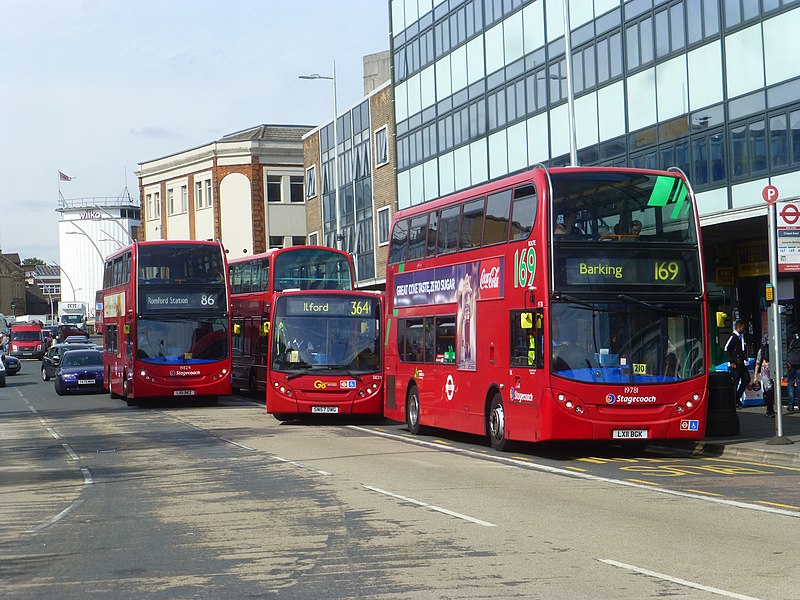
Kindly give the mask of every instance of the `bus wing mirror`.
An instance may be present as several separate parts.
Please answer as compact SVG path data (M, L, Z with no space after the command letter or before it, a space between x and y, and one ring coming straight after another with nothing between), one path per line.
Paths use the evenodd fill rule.
M123 333L126 335L130 335L131 331L131 326L127 324L123 326Z
M236 335L240 335L241 333L241 325L237 323L233 325L233 334Z
M260 334L261 336L265 336L269 334L270 328L270 324L267 320L267 322L263 322L260 328Z
M520 314L520 325L521 329L533 329L533 313L528 312L524 312Z

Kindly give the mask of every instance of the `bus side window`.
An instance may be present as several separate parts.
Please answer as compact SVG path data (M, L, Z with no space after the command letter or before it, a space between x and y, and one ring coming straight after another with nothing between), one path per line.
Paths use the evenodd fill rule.
M430 213L428 224L427 244L425 254L426 257L430 257L435 256L437 247L437 239L439 216L439 211L434 211Z
M388 264L395 264L405 262L406 258L406 248L408 240L408 220L404 219L395 223L392 233Z
M423 258L426 250L426 236L428 228L428 215L424 214L413 218L411 221L408 236L407 261Z
M511 367L543 368L543 344L542 325L543 317L541 309L522 311L511 311L510 316L511 350Z
M536 191L533 185L528 184L523 186L517 187L514 192L510 230L509 231L509 241L525 239L529 236L536 218L537 206L537 198Z
M481 246L484 209L484 198L481 198L467 202L463 206L460 233L459 249L467 249Z
M510 209L511 195L511 189L492 194L488 197L484 224L483 237L483 245L486 246L504 242L508 239L508 232Z
M435 350L436 353L435 362L445 364L455 364L455 346L456 348L455 335L456 327L455 316L451 315L449 316L442 316L436 317L436 327Z
M457 249L459 229L460 215L461 205L451 207L441 210L438 226L437 254L444 254L453 252Z

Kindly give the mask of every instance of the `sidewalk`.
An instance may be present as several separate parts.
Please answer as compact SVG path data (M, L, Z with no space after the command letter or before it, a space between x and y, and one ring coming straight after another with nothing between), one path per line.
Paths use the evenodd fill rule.
M754 406L737 410L740 428L739 436L708 437L700 442L669 444L671 448L679 448L689 451L694 455L711 456L758 462L783 466L800 467L800 412L787 413L785 407L782 420L783 436L795 442L788 445L773 445L766 442L776 438L775 418L765 417L765 406Z

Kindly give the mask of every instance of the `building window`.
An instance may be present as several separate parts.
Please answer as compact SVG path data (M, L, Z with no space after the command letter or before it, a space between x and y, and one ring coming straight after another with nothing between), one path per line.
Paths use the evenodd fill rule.
M203 195L203 186L202 182L195 182L195 208L199 209L203 208L204 204Z
M284 240L283 236L269 236L269 245L270 249L279 248L283 248Z
M146 194L146 200L147 220L151 220L155 218L155 213L153 205L153 199L152 194Z
M299 176L290 176L290 201L293 203L300 203L304 202L303 186L304 184L303 178L300 174Z
M313 232L308 235L308 244L314 246L319 245L319 236L318 232Z
M304 236L292 236L292 241L291 245L294 246L301 246L306 245L306 237Z
M390 218L390 207L387 206L378 210L377 212L378 224L378 242L379 246L383 246L389 244Z
M180 210L182 214L188 211L188 185L181 185L181 197Z
M167 201L168 215L173 215L177 212L175 204L175 200L174 189L167 189Z
M153 192L154 214L154 218L160 218L161 214L160 192Z
M385 126L375 131L375 165L378 167L388 163L388 127Z
M316 165L312 165L306 169L305 189L306 193L307 200L316 196Z
M281 190L282 176L274 175L267 175L267 202L281 202Z
M207 179L209 180L205 180L205 202L208 207L212 206L212 190L211 179Z

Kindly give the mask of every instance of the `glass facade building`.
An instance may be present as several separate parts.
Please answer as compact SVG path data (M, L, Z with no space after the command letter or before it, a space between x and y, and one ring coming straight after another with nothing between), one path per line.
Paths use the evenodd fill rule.
M793 34L800 30L800 0L573 0L568 4L578 162L582 165L619 165L653 168L680 167L689 175L698 197L703 218L733 209L764 205L759 192L768 182L777 185L783 197L800 195L800 64L788 50ZM569 145L563 0L390 0L396 127L398 204L401 209L542 163L554 166L569 164Z

